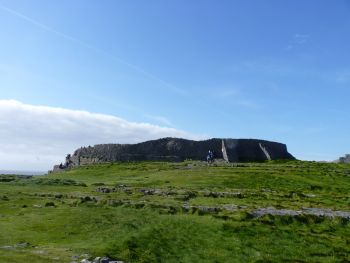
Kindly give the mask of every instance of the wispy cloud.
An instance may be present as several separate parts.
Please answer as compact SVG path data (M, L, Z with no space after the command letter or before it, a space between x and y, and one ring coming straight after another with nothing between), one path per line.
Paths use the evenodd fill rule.
M241 100L237 100L236 103L238 105L245 107L245 108L256 109L260 108L260 106L255 102L251 100L245 99L239 99Z
M346 84L350 83L350 70L342 70L344 71L340 71L336 72L336 82L340 84Z
M301 45L302 45L308 42L310 38L310 35L306 34L295 34L292 38L290 42L284 49L288 51L294 49L296 46Z
M191 139L201 139L207 137L202 135L195 135L181 130L144 123L131 122L115 116L61 108L25 104L14 100L0 100L0 168L5 169L28 170L42 170L48 169L54 164L61 161L64 156L79 147L103 143L134 143L164 137L179 137Z
M147 118L153 120L159 123L160 124L165 125L171 127L173 127L174 126L172 122L167 118L163 116L151 115L148 114L144 116Z
M239 94L239 89L235 88L226 88L228 89L224 88L226 89L215 89L213 96L220 98L228 98Z
M287 74L292 72L292 68L281 61L276 60L272 59L259 59L255 60L251 60L243 61L231 65L231 71L235 73L252 73L250 72L259 73L266 73L270 74L283 73L283 74L287 73Z
M255 102L244 92L244 88L240 86L236 85L229 85L225 86L212 88L210 89L210 93L209 95L216 100L222 101L225 103L227 103L244 107L244 108L255 109L259 107L257 103Z
M309 40L310 36L307 34L295 34L294 36L293 43L298 44L303 44L307 42Z
M159 83L169 91L182 95L186 95L188 93L186 90L179 88L172 84L155 75L144 69L140 67L121 58L92 45L75 37L54 29L53 28L30 17L10 8L0 4L0 9L12 15L22 19L39 28L45 31L49 32L74 43L91 50L95 52L105 56L112 60L122 64L132 69L148 78L153 80Z

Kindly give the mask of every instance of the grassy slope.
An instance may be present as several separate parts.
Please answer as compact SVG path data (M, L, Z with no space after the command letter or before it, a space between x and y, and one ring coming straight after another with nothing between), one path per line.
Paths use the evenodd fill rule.
M270 261L329 262L350 260L350 224L339 219L316 220L312 217L300 219L268 216L258 219L250 218L249 212L261 207L273 206L277 208L298 209L305 207L317 207L349 211L350 165L313 163L296 161L284 163L274 162L258 164L241 164L233 167L229 166L208 167L199 162L187 162L178 164L166 163L125 163L107 164L83 167L60 174L51 175L46 179L21 180L0 183L0 247L11 246L26 242L30 244L23 248L0 248L0 262L23 262L29 259L33 262L72 262L71 256L88 253L94 256L108 255L130 262L241 262ZM184 204L195 206L214 206L232 204L241 207L236 211L224 211L212 214L203 214L197 211L186 213L181 209ZM115 192L106 194L95 191L98 183L111 187L127 184L127 191L122 187ZM230 197L207 197L205 193L210 191L223 192L240 192L241 195ZM174 194L168 195L145 195L140 192L140 188L160 189ZM67 185L65 179L72 179L87 185ZM51 202L55 203L55 207L47 206ZM316 197L306 197L312 193ZM83 199L88 196L93 200Z

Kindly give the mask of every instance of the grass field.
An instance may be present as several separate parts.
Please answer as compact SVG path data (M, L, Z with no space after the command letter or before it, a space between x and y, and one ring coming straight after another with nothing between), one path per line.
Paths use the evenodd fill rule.
M287 215L266 214L258 217L254 212L262 208L272 207L280 211L301 211L307 208L315 208L350 212L350 165L299 161L233 164L220 163L209 166L201 162L188 161L180 163L140 162L134 163L112 163L80 167L63 173L26 179L6 175L0 177L0 262L80 262L81 258L107 256L127 262L350 262L350 225L348 218L323 216L309 214Z

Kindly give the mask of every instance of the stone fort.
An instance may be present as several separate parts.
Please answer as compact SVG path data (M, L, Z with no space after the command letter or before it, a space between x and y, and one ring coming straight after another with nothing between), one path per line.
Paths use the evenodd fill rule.
M54 166L53 172L57 172L66 169L88 164L108 162L125 161L162 161L179 162L187 159L196 160L205 160L209 149L213 151L215 159L222 159L228 162L259 162L267 160L288 159L295 159L287 150L286 145L281 143L256 139L225 139L215 138L201 141L197 141L178 138L163 138L156 140L152 140L135 144L100 144L93 146L78 148L72 155L68 154L65 163Z

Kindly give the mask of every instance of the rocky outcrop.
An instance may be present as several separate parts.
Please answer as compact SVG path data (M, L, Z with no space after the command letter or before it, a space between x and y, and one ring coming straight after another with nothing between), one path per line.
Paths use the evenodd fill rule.
M81 165L105 162L124 161L169 161L174 162L183 161L187 159L198 160L205 160L209 149L214 152L214 158L223 159L230 162L255 162L268 160L285 159L296 159L288 152L285 144L263 140L251 139L220 139L216 138L202 141L196 141L178 138L163 138L161 139L148 141L136 144L103 144L81 148L76 150L72 155L67 155L65 163L54 167L54 171L60 171L69 168L76 167Z
M350 212L344 211L335 211L328 208L303 208L300 210L278 209L277 209L273 207L269 207L265 208L261 208L251 213L252 216L257 218L262 217L266 215L281 216L292 216L294 217L304 215L309 215L318 217L333 218L338 218L336 217L342 218L348 220L350 220Z
M350 154L346 154L344 157L340 157L338 161L336 162L343 163L350 163Z

